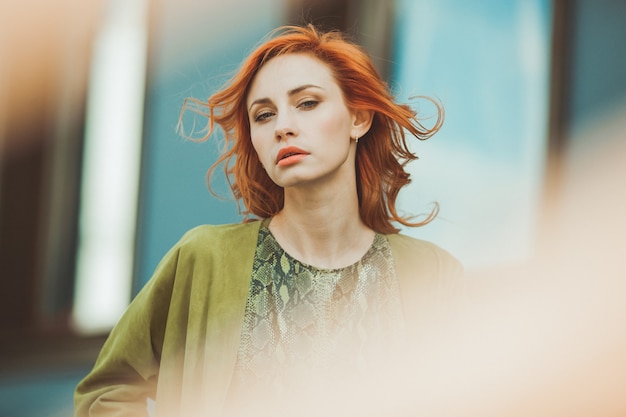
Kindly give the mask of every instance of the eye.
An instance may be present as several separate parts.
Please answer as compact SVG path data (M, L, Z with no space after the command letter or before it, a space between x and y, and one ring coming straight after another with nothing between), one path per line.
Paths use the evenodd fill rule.
M304 110L307 110L315 108L319 103L319 101L315 100L306 100L301 102L300 102L297 107Z
M256 122L262 122L268 119L274 115L274 113L269 111L263 111L255 115L254 120Z

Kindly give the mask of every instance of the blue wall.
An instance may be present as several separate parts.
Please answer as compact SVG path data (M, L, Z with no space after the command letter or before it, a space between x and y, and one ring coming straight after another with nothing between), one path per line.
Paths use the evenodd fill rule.
M405 230L408 234L435 242L454 253L468 269L498 266L525 261L532 255L537 218L543 189L548 117L552 8L549 0L483 1L443 0L435 2L424 0L398 0L394 85L403 101L414 95L425 95L439 98L445 109L445 122L441 131L426 142L415 142L414 149L421 158L408 166L414 181L400 196L401 207L406 212L417 214L427 212L435 200L441 204L441 215L432 223L422 228ZM426 117L434 115L434 107L418 100L411 103Z
M17 374L13 373L0 373L0 416L5 417L68 417L73 415L73 395L74 389L87 370L83 369L61 369L63 370L35 371Z

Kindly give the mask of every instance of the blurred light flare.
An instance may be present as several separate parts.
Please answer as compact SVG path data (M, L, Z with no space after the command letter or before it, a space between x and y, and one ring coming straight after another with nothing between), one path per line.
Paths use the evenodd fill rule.
M140 164L147 47L147 0L111 0L101 31L95 40L88 97L79 225L79 245L77 253L77 269L73 321L77 330L84 333L108 331L120 317L131 297Z

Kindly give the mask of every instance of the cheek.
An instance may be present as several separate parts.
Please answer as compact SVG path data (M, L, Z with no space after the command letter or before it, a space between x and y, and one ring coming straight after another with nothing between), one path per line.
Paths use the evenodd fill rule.
M267 146L264 146L264 141L259 137L258 133L251 133L251 143L254 150L259 160L264 164L266 163L265 158L270 157L266 154L268 153Z
M317 125L319 129L323 129L327 133L332 133L335 135L342 135L347 132L349 134L351 127L351 120L350 115L344 108L338 107L332 107L334 108L329 108L325 115L317 120Z

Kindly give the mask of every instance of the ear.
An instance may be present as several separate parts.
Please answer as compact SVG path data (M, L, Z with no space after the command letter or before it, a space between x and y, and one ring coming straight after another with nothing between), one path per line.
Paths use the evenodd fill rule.
M363 137L369 130L373 121L374 112L370 110L357 110L353 112L352 127L352 137Z

